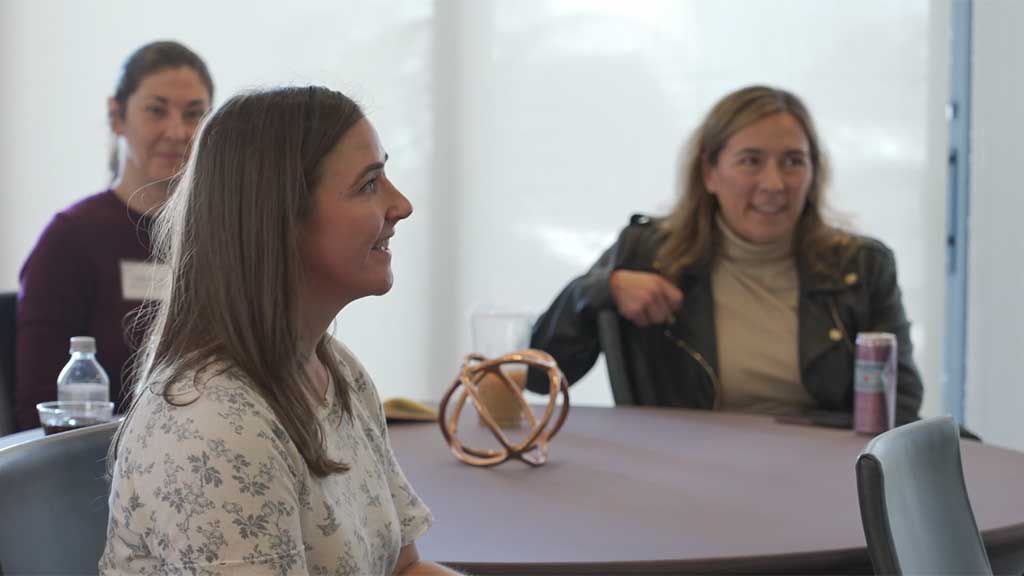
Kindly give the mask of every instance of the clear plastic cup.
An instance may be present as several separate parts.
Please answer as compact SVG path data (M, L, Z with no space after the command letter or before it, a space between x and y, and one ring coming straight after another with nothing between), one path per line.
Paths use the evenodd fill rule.
M114 402L92 401L53 401L37 404L37 409L40 421L46 435L58 433L108 422L114 419L113 412Z
M533 317L528 314L520 312L487 310L474 312L471 318L471 328L474 352L481 354L491 359L513 352L520 351L529 347L530 337ZM499 426L503 428L518 428L524 419L518 397L524 387L528 368L524 365L507 365L502 367L502 371L518 388L519 392L511 390L499 376L488 374L479 381L477 388L483 402Z

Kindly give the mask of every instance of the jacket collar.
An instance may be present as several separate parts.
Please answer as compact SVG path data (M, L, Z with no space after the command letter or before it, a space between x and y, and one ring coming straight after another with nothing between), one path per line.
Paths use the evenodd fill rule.
M797 264L799 284L802 293L808 295L815 293L832 293L844 291L860 286L861 278L852 262L848 262L836 272L825 274L812 270L803 258L798 258Z
M798 256L796 261L799 284L801 293L807 295L815 293L834 293L857 287L862 283L853 261L847 262L837 273L823 274L812 270L804 258ZM680 274L679 286L683 289L684 293L695 285L708 283L710 276L712 255L711 259L697 263L684 269Z

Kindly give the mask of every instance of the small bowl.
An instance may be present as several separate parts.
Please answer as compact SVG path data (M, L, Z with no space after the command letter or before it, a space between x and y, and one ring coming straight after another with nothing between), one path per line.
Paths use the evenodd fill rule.
M114 403L98 401L54 401L41 403L36 406L44 433L48 435L108 422L113 420Z

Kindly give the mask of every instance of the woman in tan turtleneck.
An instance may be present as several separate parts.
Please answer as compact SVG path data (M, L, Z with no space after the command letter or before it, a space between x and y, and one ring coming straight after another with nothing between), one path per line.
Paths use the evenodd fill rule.
M634 403L783 414L809 410L852 411L854 349L853 340L858 332L881 331L895 333L898 341L897 422L916 419L923 390L914 362L892 252L879 241L851 234L825 222L822 206L829 168L808 110L794 94L770 87L752 86L727 95L713 107L691 139L684 169L683 193L673 213L658 219L637 216L589 272L571 282L535 325L531 346L550 351L572 383L585 374L601 352L597 317L607 310L619 314ZM527 387L542 391L531 378Z

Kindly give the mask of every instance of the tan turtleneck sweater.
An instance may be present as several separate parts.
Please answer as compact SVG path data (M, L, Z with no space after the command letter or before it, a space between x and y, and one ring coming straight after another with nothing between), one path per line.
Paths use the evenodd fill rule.
M729 229L719 215L716 222L719 243L711 276L719 365L719 409L726 410L778 414L813 408L816 403L801 383L798 342L798 277L791 247L792 237L770 244L753 244L741 238Z

